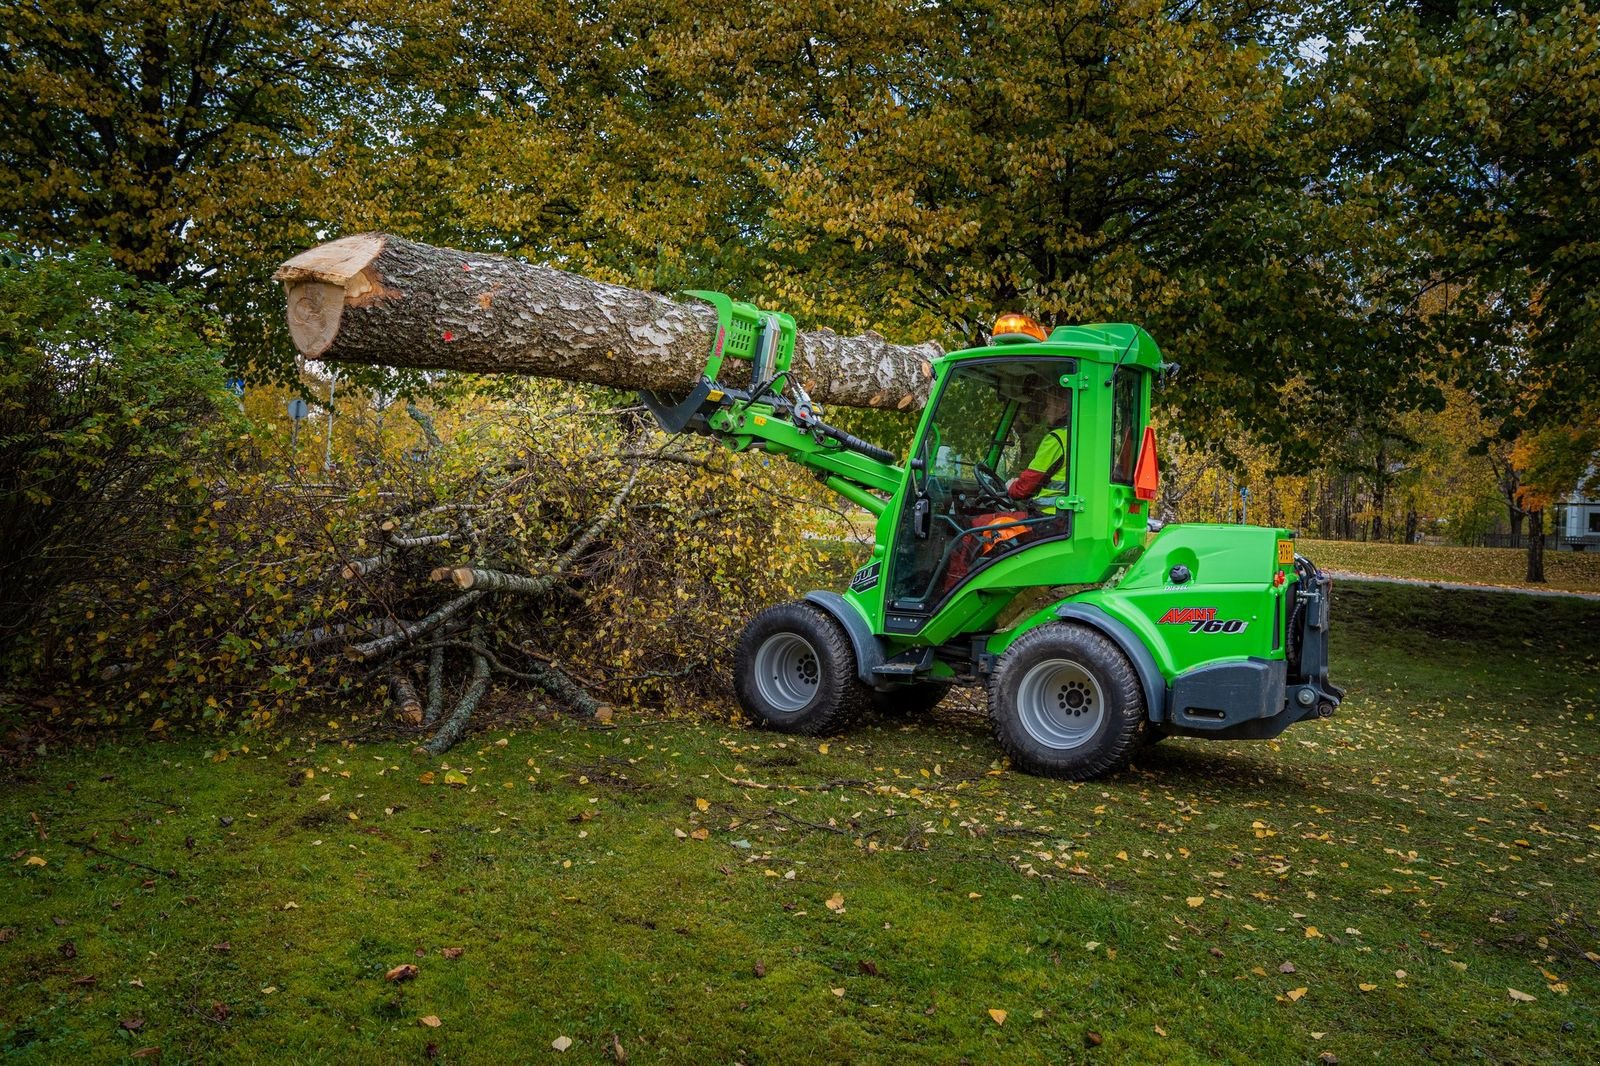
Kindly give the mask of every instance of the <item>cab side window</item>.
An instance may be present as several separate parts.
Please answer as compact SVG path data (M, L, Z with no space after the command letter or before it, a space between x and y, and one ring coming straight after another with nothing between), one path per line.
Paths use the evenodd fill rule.
M1139 440L1139 405L1142 375L1125 369L1117 374L1114 385L1111 450L1112 462L1110 476L1112 482L1127 485L1133 483Z

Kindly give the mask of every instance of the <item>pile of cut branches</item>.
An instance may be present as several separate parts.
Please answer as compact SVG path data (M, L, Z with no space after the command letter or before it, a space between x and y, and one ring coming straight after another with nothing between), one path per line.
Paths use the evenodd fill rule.
M796 527L789 474L754 457L733 457L702 440L668 437L649 429L636 407L506 405L477 415L468 433L419 457L407 491L386 498L363 537L342 547L336 578L350 590L346 619L297 633L292 643L307 650L338 651L386 683L398 726L429 734L422 747L432 755L446 751L463 736L496 680L537 690L572 713L605 717L612 702L692 710L729 706L724 660L742 620L763 603L789 595L811 558Z

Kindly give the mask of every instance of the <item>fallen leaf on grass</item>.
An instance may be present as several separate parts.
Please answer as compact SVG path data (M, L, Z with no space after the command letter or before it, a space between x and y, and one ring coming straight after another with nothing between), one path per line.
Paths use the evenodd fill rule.
M420 1025L431 1028L439 1028L442 1024L441 1019L435 1015L428 1015L417 1019Z
M445 784L453 787L463 787L469 783L465 775L459 771L453 770L449 770L444 775L443 779Z
M1091 1030L1084 1033L1084 1042L1087 1047L1099 1047L1103 1042L1103 1037L1097 1032Z
M1284 961L1278 968L1278 972L1285 974L1292 974L1298 971L1296 967L1291 961Z
M1286 993L1286 997L1292 1002L1296 1002L1304 996L1310 990L1306 987L1301 987L1296 989L1291 990Z
M845 900L842 894L837 892L824 902L828 909L836 913L842 913L845 908Z
M1205 902L1204 897L1198 896L1186 897L1186 904L1191 908L1198 908Z
M1508 988L1509 998L1516 1002L1533 1002L1537 999L1535 996L1522 992L1513 988Z
M709 829L702 827L691 832L688 836L698 841L706 841L709 837Z
M1165 1037L1169 1034L1159 1025L1153 1025L1153 1030L1158 1036Z
M846 990L842 987L830 988L833 995L840 998L843 998Z
M1366 983L1360 983L1358 986L1359 990L1365 993L1373 991L1378 987L1376 984Z
M695 806L698 811L703 812L709 810L710 802L703 798L695 798Z
M286 911L299 909L299 906L296 902L290 901L283 905L282 909Z
M23 865L30 866L42 867L47 865L47 860L40 856L36 855L30 855Z
M1304 934L1306 939L1317 938L1321 938L1323 935L1317 927L1313 925L1309 925L1305 927Z
M858 969L861 974L874 977L879 976L879 970L875 963L869 960L858 960Z
M419 777L419 782L429 786L434 783L436 778L433 771L424 771Z
M385 975L386 980L397 983L413 979L419 975L419 968L414 964L407 963L398 965L388 970Z
M1000 1025L1004 1024L1009 1013L1002 1009L991 1008L988 1011L989 1016L994 1020L995 1024Z
M121 1029L131 1032L137 1031L144 1026L145 1020L141 1017L132 1017L122 1019L119 1024Z
M572 1046L573 1042L571 1038L563 1035L552 1041L551 1046L559 1052L564 1052Z
M443 947L440 952L443 958L452 960L459 959L465 950L461 947Z

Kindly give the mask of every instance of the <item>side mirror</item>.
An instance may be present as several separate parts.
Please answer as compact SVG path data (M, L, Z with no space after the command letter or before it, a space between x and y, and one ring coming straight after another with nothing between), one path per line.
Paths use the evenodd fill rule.
M1164 387L1177 377L1181 367L1178 362L1162 362L1158 370L1156 383L1157 387Z

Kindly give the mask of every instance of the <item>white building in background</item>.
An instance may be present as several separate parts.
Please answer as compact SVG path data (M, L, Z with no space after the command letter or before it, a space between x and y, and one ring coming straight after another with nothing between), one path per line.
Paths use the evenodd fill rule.
M1564 542L1560 547L1575 550L1600 551L1600 496L1584 493L1581 489L1561 502L1566 521L1557 528ZM1583 480L1583 484L1590 484L1595 480L1596 470L1592 466Z

